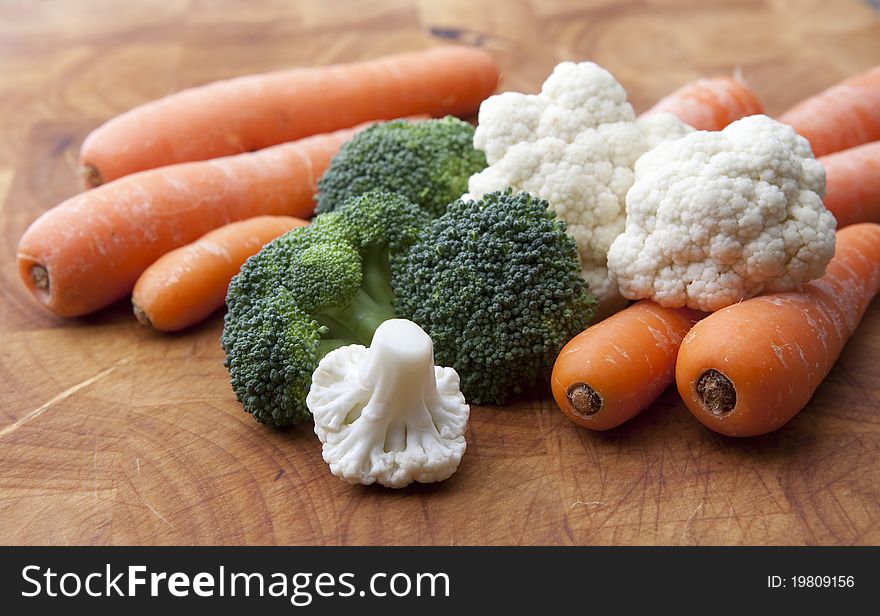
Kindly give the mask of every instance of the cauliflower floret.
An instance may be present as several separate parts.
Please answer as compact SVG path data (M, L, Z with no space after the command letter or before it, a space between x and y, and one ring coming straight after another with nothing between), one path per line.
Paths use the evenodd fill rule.
M801 283L820 277L834 253L836 221L824 206L825 176L823 167L813 156L808 142L791 128L760 114L734 122L720 132L700 131L658 146L640 158L635 167L635 181L626 196L626 229L613 243L607 257L609 269L623 296L632 299L650 298L664 306L714 311L762 292L779 292L797 289Z
M624 89L608 71L593 63L563 62L555 67L537 95L508 92L491 97L481 105L473 146L485 152L489 167L470 178L467 199L478 199L490 192L512 187L516 191L526 191L549 202L552 210L568 223L568 232L577 242L583 273L599 303L599 313L605 313L622 306L622 299L607 274L606 257L610 244L624 229L624 197L633 181L633 167L639 156L665 139L675 139L692 130L670 114L660 114L637 121Z
M469 407L460 391L458 374L453 368L434 366L432 339L416 324L403 318L384 321L377 329L369 349L359 345L350 345L333 350L322 359L313 375L307 405L314 417L315 431L323 445L323 457L333 474L351 483L370 484L376 482L388 487L401 488L415 481L425 483L445 480L455 472L466 449L464 433L469 415Z

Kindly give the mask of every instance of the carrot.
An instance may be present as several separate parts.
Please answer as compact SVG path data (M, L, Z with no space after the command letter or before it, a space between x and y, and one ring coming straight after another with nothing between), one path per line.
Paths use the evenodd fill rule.
M590 327L567 343L558 356L551 375L551 387L555 400L565 415L580 426L596 430L611 429L630 419L652 403L673 381L675 361L679 346L686 333L703 314L692 310L664 308L648 300L643 300Z
M710 429L729 436L751 436L773 431L792 419L806 404L832 367L880 286L880 224L863 223L844 228L837 233L836 253L822 278L805 284L802 291L770 294L743 301L706 317L687 334L679 352L676 368L678 390L692 414Z
M665 112L671 113L687 124L698 130L721 130L730 123L745 116L763 113L763 107L755 92L740 78L716 77L697 80L685 85L663 98L643 115Z
M880 140L824 156L819 159L826 171L826 192L824 203L837 220L838 228L861 222L873 222L880 223Z
M315 185L339 147L355 133L360 127L316 136L250 153L200 162L183 163L131 175L73 197L45 213L28 228L19 242L17 257L20 275L32 294L50 310L62 316L77 316L93 312L127 295L142 272L160 256L230 222L260 215L285 215L308 219L313 214Z
M229 79L181 91L123 113L94 130L81 145L80 162L87 188L134 172L175 163L208 159L249 151L374 120L424 114L440 117L448 115L471 116L497 85L500 71L491 56L483 50L458 46L446 46L354 63L311 68L300 68Z
M866 72L846 80L812 97L806 99L779 116L778 120L791 126L800 134L809 140L815 156L822 156L872 141L880 140L880 65Z
M248 258L259 251L265 244L293 228L309 224L301 219L282 216L259 216L225 225L209 232L194 242L166 253L144 271L136 283L132 295L133 311L139 322L162 331L176 331L201 321L224 304L227 288L232 278Z

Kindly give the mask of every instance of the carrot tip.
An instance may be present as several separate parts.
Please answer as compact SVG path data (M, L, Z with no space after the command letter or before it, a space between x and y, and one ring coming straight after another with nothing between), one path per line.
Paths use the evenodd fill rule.
M50 281L48 272L44 266L36 264L31 267L30 276L33 283L36 288L41 291L48 292L50 287Z
M80 169L80 174L84 183L87 188L93 188L102 185L103 181L97 168L89 164L85 164Z
M719 371L710 368L700 376L696 384L696 393L704 409L716 416L723 416L735 408L737 401L736 390L731 380Z
M133 302L133 312L138 322L146 326L152 326L152 323L150 319L140 306L139 306Z
M603 407L603 399L592 387L584 383L575 383L569 387L566 393L568 401L573 411L578 415L582 417L589 417L596 414Z

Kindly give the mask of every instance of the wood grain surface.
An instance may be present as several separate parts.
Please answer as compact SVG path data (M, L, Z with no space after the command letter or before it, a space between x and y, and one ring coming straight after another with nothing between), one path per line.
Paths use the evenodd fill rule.
M672 389L637 419L609 433L590 433L566 421L543 389L505 408L474 407L467 435L468 449L458 473L445 483L394 491L345 484L330 475L311 427L272 432L241 411L230 390L219 346L220 314L181 335L161 335L136 324L125 301L88 318L67 321L48 314L31 299L18 279L13 259L18 238L33 218L78 190L75 156L86 132L117 112L187 86L254 71L346 61L432 45L450 37L493 50L504 71L502 89L535 90L560 59L593 59L610 69L626 86L638 110L692 78L740 69L762 96L771 114L844 77L880 63L880 19L868 4L854 1L540 0L310 0L255 2L192 0L30 2L0 2L0 404L0 543L47 544L877 544L880 539L880 304L875 302L836 367L805 410L778 433L735 441L709 432L691 417Z

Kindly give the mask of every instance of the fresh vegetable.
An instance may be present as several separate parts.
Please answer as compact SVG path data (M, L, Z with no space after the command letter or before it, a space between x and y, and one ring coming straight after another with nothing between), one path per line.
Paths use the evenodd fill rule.
M358 128L317 136L255 152L201 162L180 164L136 174L70 198L42 215L27 230L19 242L17 257L20 275L30 291L45 307L62 316L79 316L98 310L129 294L139 276L164 253L194 241L211 230L231 222L260 215L287 215L302 218L311 217L317 180L343 142L355 134Z
M485 155L472 146L474 130L470 124L449 116L443 119L418 122L394 121L372 127L362 132L343 146L319 181L316 212L321 213L334 210L348 198L372 190L381 190L399 193L423 208L434 217L442 214L448 204L461 196L467 189L468 177L486 167Z
M790 125L810 142L814 155L818 157L869 142L880 140L880 65L866 72L850 78L822 92L799 103L778 117L779 121Z
M351 344L369 345L376 327L395 316L392 304L394 297L389 281L389 258L416 240L417 234L427 223L427 214L401 196L389 193L371 192L355 198L334 212L317 216L310 226L295 229L266 245L258 254L248 259L231 282L226 296L227 308L221 340L234 392L246 411L260 421L275 426L306 421L310 417L305 401L317 363L331 350Z
M698 130L719 131L732 122L746 116L763 113L763 107L756 93L740 78L715 77L702 79L686 84L665 97L643 114L643 117L663 112L672 114L688 125Z
M352 199L335 211L317 216L310 226L286 233L249 259L230 285L227 297L228 310L222 340L233 387L244 408L261 421L278 426L308 419L305 401L315 367L330 350L350 344L369 345L376 326L396 315L416 322L432 337L438 364L455 367L461 378L461 389L471 402L501 402L527 384L548 373L562 344L584 328L592 314L593 299L579 275L574 242L544 203L525 194L493 193L480 202L455 201L442 216L429 222L426 212L397 194L373 192Z
M819 159L826 172L826 192L824 203L826 207L836 218L838 228L861 222L880 222L880 140L824 156Z
M128 174L174 163L202 160L251 151L316 134L338 130L371 120L388 119L418 114L470 116L495 88L499 77L498 67L487 52L474 48L448 46L399 54L361 62L311 68L301 68L235 78L188 89L138 107L116 117L96 129L85 139L79 156L87 186L95 186Z
M330 352L318 364L306 402L314 417L314 429L323 445L323 457L333 474L350 483L370 484L377 482L387 487L401 488L415 481L425 483L445 480L455 472L466 449L465 430L469 415L469 407L460 391L458 374L452 368L435 366L431 339L417 324L403 319L389 319L377 327L370 348L359 345L345 346Z
M563 62L556 67L537 95L508 92L488 98L481 106L473 145L485 152L489 167L469 179L469 197L478 198L490 192L507 188L529 192L549 202L552 210L568 224L568 231L576 240L584 276L600 303L600 313L612 312L625 304L607 275L606 256L610 244L624 228L624 197L633 180L633 167L638 157L663 140L677 138L691 130L670 114L658 114L637 121L624 89L609 72L595 64Z
M470 402L503 404L509 396L549 374L560 348L592 319L595 300L580 277L575 244L565 231L567 225L548 210L548 203L525 193L487 193L481 201L455 201L420 234L418 241L392 261L392 283L397 296L396 313L421 325L433 340L438 363L454 367L460 375L463 392Z
M590 327L575 337L563 347L554 365L551 380L552 392L558 406L569 419L583 427L595 430L606 430L617 426L632 418L648 406L673 382L676 358L681 342L694 323L706 315L686 308L680 309L665 308L647 300L642 300Z
M283 216L259 216L229 224L209 232L194 242L168 252L146 269L136 282L132 295L134 313L140 322L163 331L176 331L197 323L223 305L229 283L246 259L256 253L269 241L294 228L307 224L305 220Z
M813 157L807 142L789 127L760 114L735 121L720 132L700 131L661 145L641 157L635 167L635 181L626 198L627 214L625 231L612 244L608 254L608 267L623 296L630 299L649 298L666 307L713 311L761 293L793 290L804 282L821 276L833 255L835 220L822 204L825 171Z
M676 378L679 391L690 411L706 426L727 436L751 436L773 431L792 419L806 404L829 372L880 286L880 224L864 223L846 227L837 233L837 250L823 277L804 285L802 291L768 294L733 305L707 317L695 326L684 339L677 359Z

